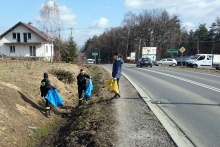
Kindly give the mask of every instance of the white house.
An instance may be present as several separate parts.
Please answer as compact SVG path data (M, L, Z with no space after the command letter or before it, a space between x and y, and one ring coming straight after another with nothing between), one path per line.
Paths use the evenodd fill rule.
M14 57L41 57L49 61L53 61L53 56L54 52L53 45L53 40L48 36L44 33L32 25L32 23L28 23L28 24L21 22L19 22L5 32L0 36L0 54L3 54L7 56Z

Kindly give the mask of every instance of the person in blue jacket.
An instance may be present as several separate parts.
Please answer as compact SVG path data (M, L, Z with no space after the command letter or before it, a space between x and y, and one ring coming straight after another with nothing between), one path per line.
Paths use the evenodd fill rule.
M77 77L78 92L79 105L81 105L82 104L83 96L82 94L84 90L85 92L87 84L87 79L91 78L89 75L85 74L85 73L84 69L80 69L80 72L78 76Z
M117 80L118 87L119 89L119 80L121 76L122 69L122 65L124 62L120 57L119 59L119 55L117 51L116 53L114 53L113 57L114 61L112 71L112 78L115 80ZM120 98L120 94L119 93L115 93L114 98Z
M50 89L52 88L50 81L48 77L48 74L46 73L44 73L43 76L44 77L42 81L41 82L40 88L41 96L44 97L46 102L45 105L46 108L45 115L47 117L51 116L50 115L50 111L51 109L49 101L48 101L45 97Z

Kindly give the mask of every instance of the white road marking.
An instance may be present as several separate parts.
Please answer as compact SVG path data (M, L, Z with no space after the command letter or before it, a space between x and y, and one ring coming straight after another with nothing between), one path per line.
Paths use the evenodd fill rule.
M173 75L160 72L151 70L147 70L148 71L152 72L166 76L177 79L183 81L196 85L202 87L215 91L220 93L220 89L215 87L214 87L204 84L191 80L184 78ZM147 69L140 69L142 70L146 70Z

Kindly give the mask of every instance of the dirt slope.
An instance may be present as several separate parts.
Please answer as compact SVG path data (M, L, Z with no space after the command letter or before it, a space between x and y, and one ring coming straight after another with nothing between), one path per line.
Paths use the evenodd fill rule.
M33 135L34 131L31 127L35 127L39 128L47 123L51 120L45 118L43 114L44 108L44 99L40 97L39 87L41 81L43 77L43 73L55 68L61 68L73 72L74 75L77 75L80 67L76 65L58 63L60 64L52 63L22 61L0 60L0 146L4 147L13 146L21 146L25 145L25 141ZM72 84L66 84L60 81L55 77L49 73L49 78L51 81L52 85L56 86L58 90L64 99L66 106L74 107L76 104L77 93L76 82Z

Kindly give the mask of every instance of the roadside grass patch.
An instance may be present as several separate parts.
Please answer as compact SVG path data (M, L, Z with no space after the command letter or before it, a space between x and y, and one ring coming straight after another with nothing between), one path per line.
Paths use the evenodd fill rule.
M92 93L92 97L87 101L83 101L82 105L72 109L71 115L67 118L65 125L64 123L57 132L54 140L54 136L47 142L54 142L50 145L43 143L41 143L47 146L72 146L76 147L87 146L113 146L113 142L116 140L114 130L115 118L114 111L112 105L112 100L111 95L112 95L104 85L104 81L110 78L110 76L108 72L104 70L100 67L96 65L86 65L87 70L86 71L87 74L92 76L92 80L94 87L94 89Z
M49 71L49 72L55 76L57 77L57 79L65 83L72 84L75 80L73 73L72 73L69 71L68 71L61 69L56 69L54 68Z
M46 124L40 128L37 128L37 129L33 135L29 137L31 138L28 140L27 141L27 142L24 147L35 147L38 142L43 139L43 137L47 136L48 135L56 128L60 121L61 120L57 117L54 117L56 118L52 118L54 119L50 121Z

